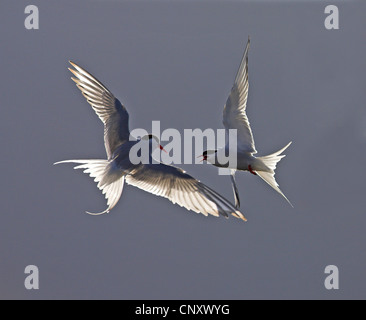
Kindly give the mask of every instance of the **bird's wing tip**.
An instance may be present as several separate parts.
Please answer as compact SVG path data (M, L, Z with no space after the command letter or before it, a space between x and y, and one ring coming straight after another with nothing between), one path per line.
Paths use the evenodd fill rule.
M233 216L244 221L245 222L247 222L247 219L245 217L240 211L236 210L236 211L232 213Z
M282 195L291 207L294 208L293 204L292 204L288 198L282 193L282 190L281 193Z
M78 76L78 71L73 69L69 67L68 70L73 73L77 78ZM71 79L73 79L72 77ZM75 68L76 70L76 67Z

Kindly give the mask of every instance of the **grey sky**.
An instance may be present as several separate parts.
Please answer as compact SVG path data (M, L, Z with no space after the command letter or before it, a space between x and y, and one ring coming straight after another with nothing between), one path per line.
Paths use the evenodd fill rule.
M366 218L365 214L366 112L365 100L366 42L365 2L359 1L336 2L340 13L340 30L326 30L324 26L324 7L335 2L205 2L61 1L34 1L40 12L40 30L24 29L24 8L30 2L2 0L0 7L0 75L1 133L0 292L0 299L287 299L366 299ZM263 181L247 173L236 174L243 212L248 219L247 224L235 219L203 217L131 186L126 186L120 201L110 214L94 217L83 212L105 210L106 202L91 178L68 165L52 166L55 161L79 158L105 158L102 124L70 79L67 60L72 60L88 70L106 85L121 101L130 112L130 127L151 130L151 120L160 120L162 129L222 128L221 115L249 34L252 40L249 55L249 73L250 83L248 112L259 156L274 152L292 140L292 144L278 167L276 177L282 190L294 205L294 210ZM188 172L233 201L229 177L219 176L215 167L207 165L180 165ZM27 291L24 286L25 266L35 264L40 269L40 290ZM324 286L325 267L332 264L338 266L340 273L340 290L327 291Z

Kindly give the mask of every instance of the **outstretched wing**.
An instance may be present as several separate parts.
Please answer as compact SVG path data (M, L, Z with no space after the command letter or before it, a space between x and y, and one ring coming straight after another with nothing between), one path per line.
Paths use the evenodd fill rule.
M68 68L77 77L72 79L75 83L101 120L104 125L104 141L108 159L110 158L116 148L123 143L129 140L129 115L126 109L116 97L99 81L93 76L81 67L70 61L69 62L75 69Z
M234 83L229 96L226 102L223 113L223 123L226 130L233 129L237 129L237 146L239 150L251 153L256 153L256 151L252 132L246 112L249 85L248 76L248 53L250 45L250 38L248 38L248 42L245 49Z
M170 201L195 212L204 214L206 216L209 214L216 216L222 215L226 217L230 214L245 221L247 220L242 213L233 206L230 202L207 186L186 173L181 169L173 166L161 164L142 164L132 170L129 174L125 176L127 183L150 193L169 199Z

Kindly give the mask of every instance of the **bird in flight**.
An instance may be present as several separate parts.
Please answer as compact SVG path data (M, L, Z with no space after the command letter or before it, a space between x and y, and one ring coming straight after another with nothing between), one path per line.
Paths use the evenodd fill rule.
M235 174L237 170L243 171L247 171L261 178L286 199L288 203L293 206L281 190L274 176L277 163L286 155L281 154L290 146L291 142L281 149L269 155L260 157L253 156L257 153L251 128L246 112L249 85L248 76L248 53L250 45L250 38L249 38L230 93L223 110L223 123L228 137L230 129L237 130L237 145L235 150L231 153L229 140L224 147L217 150L207 150L203 152L201 161L205 161L218 167L229 168L234 195L236 208L240 208L240 202L239 193L236 185ZM224 159L225 154L236 154L235 167L230 167L230 162L221 164L219 159Z
M235 217L246 221L244 215L230 202L222 196L204 184L188 174L180 168L158 162L152 157L152 153L159 148L165 151L156 136L149 134L130 142L129 115L126 109L116 97L98 80L83 68L70 61L74 69L69 68L75 77L71 77L88 102L92 107L104 125L104 142L107 155L107 159L72 160L59 161L54 164L67 163L73 163L77 164L73 169L84 169L83 173L88 173L95 181L107 200L107 209L99 213L87 213L95 215L107 213L118 203L123 190L124 182L148 192L168 199L172 202L193 211L204 215L223 216L227 217L231 214ZM141 151L140 162L136 161L130 151L137 143L141 144L140 148L148 148L149 152L144 157Z

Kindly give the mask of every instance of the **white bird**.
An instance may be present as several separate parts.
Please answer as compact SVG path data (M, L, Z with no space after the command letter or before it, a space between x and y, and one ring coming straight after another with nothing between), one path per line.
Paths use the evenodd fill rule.
M249 85L248 76L248 53L250 45L250 38L249 38L232 88L223 110L223 122L227 136L230 129L237 129L237 146L236 150L230 149L230 144L228 140L224 147L217 150L206 150L201 157L208 162L218 167L224 167L230 169L232 183L234 194L236 208L240 208L240 201L235 179L235 174L237 170L244 171L248 171L255 175L257 175L261 178L286 199L288 203L292 206L290 202L279 188L274 176L277 163L285 156L281 153L286 150L292 142L288 143L285 147L267 156L257 157L253 155L257 153L255 146L252 132L246 112ZM230 167L230 162L222 165L218 159L223 159L226 154L236 154L236 167Z
M129 116L126 109L102 83L85 70L70 61L70 63L75 69L68 68L77 77L72 79L104 124L104 142L107 155L107 159L85 160L67 160L54 163L74 163L79 164L73 169L82 169L91 176L107 199L107 209L97 214L108 213L118 202L122 193L125 180L129 184L148 192L168 199L172 202L193 211L204 215L223 216L228 217L229 214L246 221L244 215L238 210L229 201L207 186L186 173L182 169L161 163L152 158L153 151L159 148L165 151L159 142L158 138L150 134L136 141L130 141ZM141 144L140 149L149 148L149 152L144 156L142 151L138 165L130 152L137 143Z

